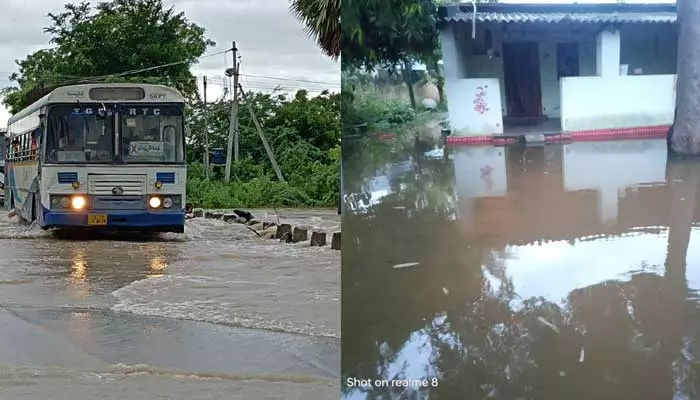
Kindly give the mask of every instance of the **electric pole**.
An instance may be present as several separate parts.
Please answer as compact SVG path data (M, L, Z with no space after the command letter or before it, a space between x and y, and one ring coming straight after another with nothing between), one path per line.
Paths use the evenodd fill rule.
M232 155L231 155L234 139L234 134L236 139L235 144L235 160L238 161L238 139L236 131L237 123L236 125L238 110L238 100L237 96L238 82L238 73L239 67L237 59L237 51L235 40L232 44L233 68L226 71L227 76L231 77L232 75L234 81L233 94L228 141L225 177L225 182L230 182Z
M244 97L245 103L248 109L259 136L265 149L274 170L279 181L284 183L285 181L282 173L280 168L277 163L273 152L267 140L260 124L256 116L250 100L245 92L242 86L240 88L242 96Z
M239 160L239 137L238 114L238 97L239 75L239 69L240 65L235 60L235 73L233 78L233 82L234 86L233 91L235 108L234 129L234 163L238 164Z
M206 180L209 180L210 159L209 158L209 143L208 120L208 114L207 91L207 78L205 75L203 78L203 93L204 107L203 112L204 126L205 152L204 156L205 172L205 176Z

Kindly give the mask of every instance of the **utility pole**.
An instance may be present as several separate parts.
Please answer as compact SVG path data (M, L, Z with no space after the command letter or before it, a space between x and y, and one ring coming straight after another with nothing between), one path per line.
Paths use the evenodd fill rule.
M231 111L230 123L228 140L226 165L225 174L225 182L230 182L232 155L231 155L237 123L238 105L237 93L238 81L238 73L237 50L236 43L235 40L232 44L233 68L226 71L226 75L230 77L232 76L234 81L233 96ZM238 162L238 145L237 134L236 137L235 150L236 156L235 158Z
M205 176L206 180L209 180L210 169L209 148L208 115L207 89L207 78L205 75L203 78L203 89L204 111L203 109L204 117L204 124L205 146L204 162L205 166Z
M239 159L239 137L238 112L238 95L239 77L240 69L239 71L240 64L234 59L235 73L233 77L233 83L234 87L233 89L234 101L236 112L234 122L234 162L238 165Z
M252 120L254 124L268 156L270 160L277 177L280 182L286 182L279 167L277 163L273 152L271 148L268 143L261 126L255 114L251 103L247 97L247 95L241 85L240 89L241 93L244 98L247 107L250 113Z

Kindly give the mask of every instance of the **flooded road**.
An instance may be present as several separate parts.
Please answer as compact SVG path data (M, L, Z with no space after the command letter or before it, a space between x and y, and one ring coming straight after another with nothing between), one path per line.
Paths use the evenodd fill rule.
M242 225L202 219L188 220L185 235L164 235L153 237L95 236L66 239L2 217L0 224L0 399L94 399L210 398L215 399L325 399L337 397L340 360L339 252L326 248L312 248L303 243L292 245L261 239ZM280 218L334 229L339 224L335 210L302 211L280 210Z
M355 143L355 154L366 155L344 159L344 186L349 192L345 199L342 289L343 296L342 389L344 399L700 399L700 233L699 220L700 161L667 161L664 139L503 148L481 147L443 149L424 143L401 150L388 143ZM415 380L408 387L396 385L407 379Z

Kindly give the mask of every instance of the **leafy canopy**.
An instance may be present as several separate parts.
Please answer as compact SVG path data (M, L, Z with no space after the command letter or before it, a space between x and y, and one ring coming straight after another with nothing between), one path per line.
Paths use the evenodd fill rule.
M50 48L39 50L18 61L19 73L12 74L9 79L17 85L3 89L4 103L14 114L56 87L85 81L84 77L98 77L97 81L134 81L163 84L175 87L189 98L197 98L196 81L189 69L209 47L216 44L206 38L204 29L188 20L182 12L176 13L172 7L166 8L161 0L113 0L100 3L93 8L87 1L76 4L66 4L63 12L58 14L48 14L51 24L43 30L50 35ZM109 77L126 71L142 69L180 61L187 62L122 77Z
M203 180L204 171L199 166L204 157L206 131L211 148L225 148L227 143L231 102L221 99L208 105L208 129L204 130L204 105L199 101L188 108L188 125L190 129L188 148L189 173L188 198L196 204L212 208L276 206L336 206L339 196L340 116L340 94L323 93L311 98L306 91L299 91L292 97L249 92L247 98L255 112L287 181L283 184L277 181L248 111L245 98L241 100L239 119L240 133L240 162L233 166L233 181L228 185L222 182L223 168L215 166L212 176L213 180L208 182Z
M438 33L436 24L437 6L435 0L344 0L342 6L342 61L345 67L361 67L372 68L379 65L394 66L403 61L410 58L422 59L432 55L438 47Z

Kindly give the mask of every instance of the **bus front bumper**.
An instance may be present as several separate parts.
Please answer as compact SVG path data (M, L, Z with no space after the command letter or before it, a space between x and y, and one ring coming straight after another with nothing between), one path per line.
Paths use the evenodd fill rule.
M185 210L131 211L99 210L92 210L83 212L55 211L44 209L41 226L45 228L83 228L113 230L131 230L157 232L167 232L184 233Z

